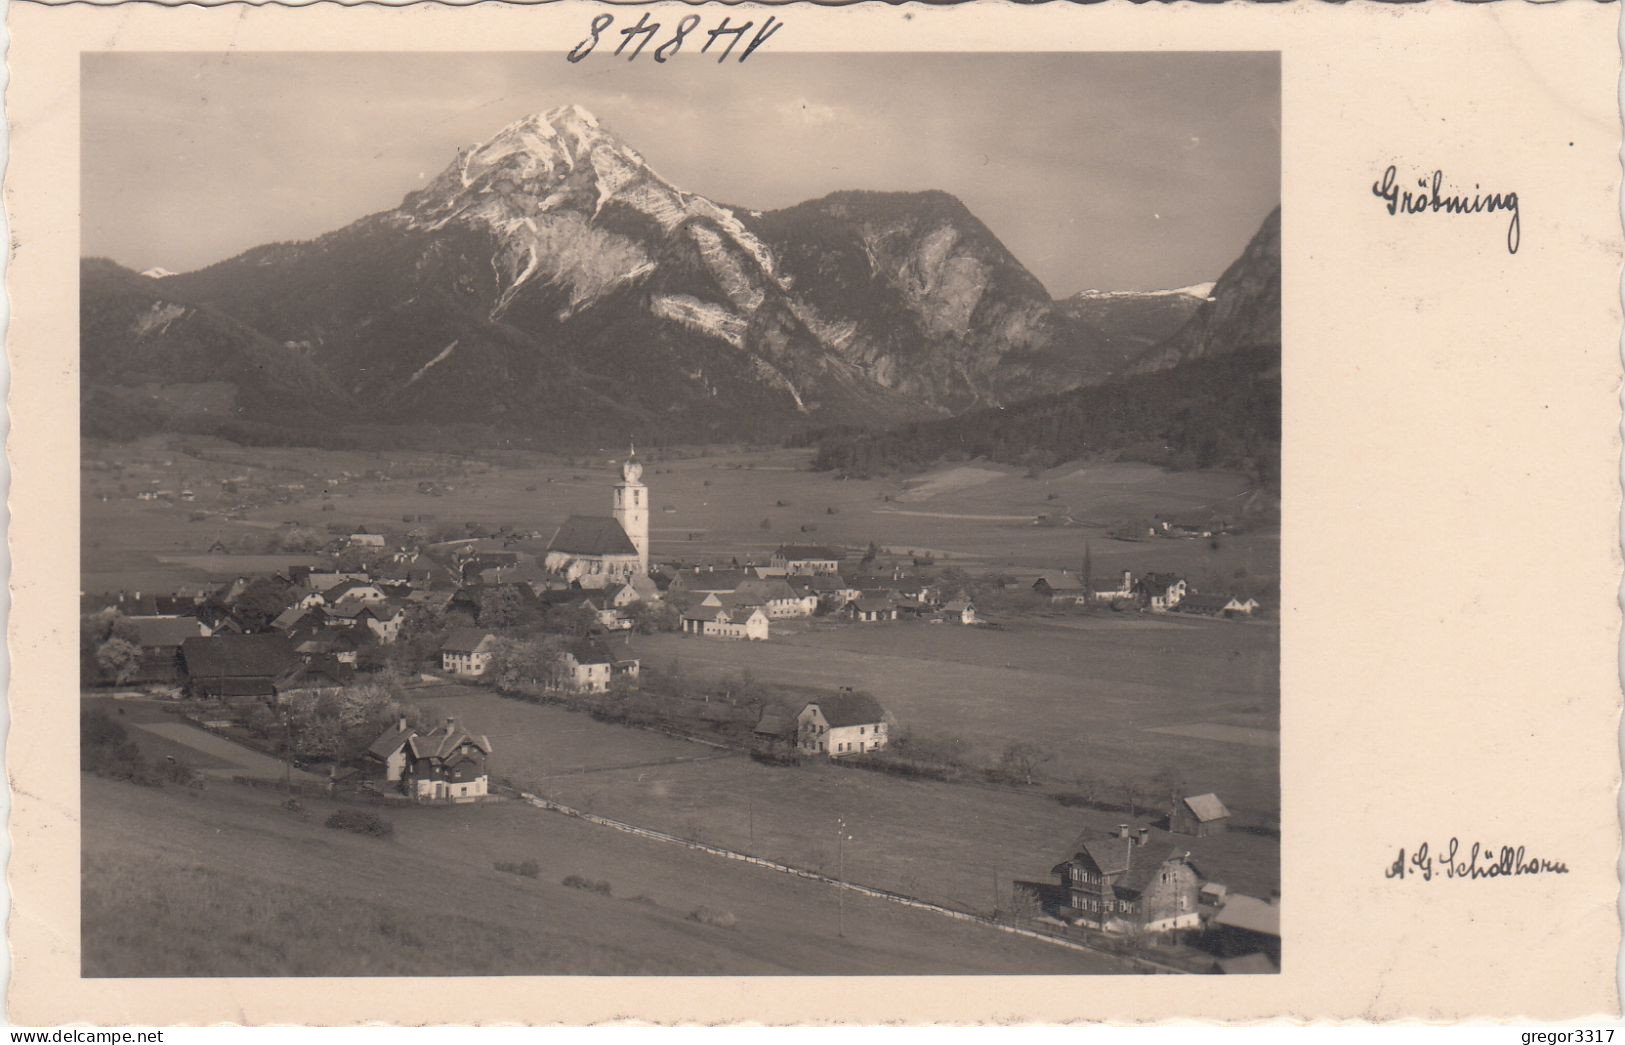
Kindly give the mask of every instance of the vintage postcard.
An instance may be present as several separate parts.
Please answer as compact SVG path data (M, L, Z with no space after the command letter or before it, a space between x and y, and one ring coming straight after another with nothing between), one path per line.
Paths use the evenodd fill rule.
M571 3L395 8L15 4L10 8L11 728L13 1020L27 1024L765 1022L1577 1018L1617 1015L1620 133L1615 5L621 6Z

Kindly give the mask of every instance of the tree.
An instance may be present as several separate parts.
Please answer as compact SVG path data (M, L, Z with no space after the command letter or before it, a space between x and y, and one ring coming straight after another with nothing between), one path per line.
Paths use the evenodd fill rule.
M1080 577L1086 592L1092 593L1093 589L1092 574L1092 552L1090 543L1086 538L1081 573Z
M96 665L102 677L115 684L122 685L134 680L139 673L141 653L138 647L123 639L115 637L109 639L98 647L95 654Z
M515 587L508 586L500 586L484 591L479 600L477 622L480 626L493 628L508 627L520 622L524 616L526 608L523 598Z
M650 634L660 632L671 632L679 630L681 619L678 610L666 600L655 602L641 602L633 604L628 611L633 623L634 630L640 634Z
M871 541L868 546L864 555L860 563L865 566L871 566L879 556L880 550L875 542Z
M270 577L258 577L248 584L232 605L232 612L248 632L260 632L268 629L270 623L292 603L290 587L286 582Z
M1024 784L1032 786L1037 769L1055 758L1054 753L1029 742L1013 742L1006 747L1000 756L999 767L1007 773L1021 779Z

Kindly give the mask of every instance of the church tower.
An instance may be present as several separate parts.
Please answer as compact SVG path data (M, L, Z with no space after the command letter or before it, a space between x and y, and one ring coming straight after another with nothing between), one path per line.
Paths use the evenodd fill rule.
M638 552L640 574L647 576L649 564L649 507L648 488L640 481L644 466L636 459L634 447L622 467L622 481L614 487L613 517L619 524Z

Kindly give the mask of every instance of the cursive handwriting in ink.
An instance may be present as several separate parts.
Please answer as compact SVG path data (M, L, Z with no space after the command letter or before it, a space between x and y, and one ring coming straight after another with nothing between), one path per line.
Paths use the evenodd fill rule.
M1396 166L1390 164L1372 187L1373 195L1385 201L1385 209L1389 215L1411 215L1427 213L1468 214L1506 212L1510 214L1506 242L1509 254L1517 254L1521 241L1521 226L1518 196L1516 192L1483 194L1478 191L1479 187L1475 182L1473 195L1444 194L1442 170L1416 179L1420 192L1399 188Z
M636 60L661 31L662 23L650 20L649 12L644 11L637 22L615 31L621 38L613 53L617 57L625 54L628 61ZM718 63L725 62L755 23L749 20L736 25L729 16L723 16L720 24L704 32L705 42L700 48L700 54L708 54L717 46ZM690 14L681 19L671 31L671 35L651 52L656 63L664 63L682 49L685 41L703 20L699 14ZM578 63L592 53L615 21L614 14L601 13L591 19L588 34L565 56L570 63ZM748 42L737 59L742 63L771 38L785 23L770 15ZM725 46L718 46L720 40L725 40Z
M1452 837L1436 856L1425 841L1408 853L1403 847L1385 869L1385 878L1400 879L1412 876L1431 882L1436 876L1446 880L1473 880L1503 877L1570 873L1565 863L1528 855L1524 846L1493 846L1487 843L1475 843L1466 848L1457 837Z

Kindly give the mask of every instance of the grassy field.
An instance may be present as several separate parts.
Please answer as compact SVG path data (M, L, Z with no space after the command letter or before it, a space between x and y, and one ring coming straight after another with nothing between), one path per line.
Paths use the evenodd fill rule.
M419 692L422 700L492 739L492 772L522 788L606 816L833 874L842 858L836 839L836 819L844 819L854 837L843 853L848 879L978 911L988 912L1016 880L1051 881L1050 869L1082 831L1105 832L1127 819L1123 814L1065 807L1042 796L974 786L914 780L814 762L797 767L773 767L690 742L594 720L586 714L505 699L476 688L459 686ZM1236 833L1208 839L1184 839L1207 875L1242 891L1264 896L1279 885L1279 843L1256 835Z
M281 809L277 795L220 784L204 792L175 788L151 789L86 776L83 785L82 970L86 977L583 974L1094 973L1123 971L1117 963L878 901L846 897L843 936L837 934L835 892L814 883L599 828L509 802L467 807L389 809L396 836L383 841L324 828L329 803L304 798L302 814ZM700 905L727 912L737 919L732 929L702 924L688 917ZM607 897L562 885L569 874L611 883ZM496 871L492 864L529 860L541 867L535 879Z
M645 474L653 502L652 541L655 558L762 556L784 541L815 541L862 548L872 541L901 554L929 554L966 567L1024 570L1078 566L1089 539L1096 573L1176 569L1196 578L1268 589L1278 578L1278 534L1270 525L1274 512L1240 474L1213 472L1174 473L1135 463L1064 465L1029 479L1021 469L986 464L945 466L919 477L855 480L807 471L807 450L712 450L652 460ZM588 463L525 453L482 459L416 453L380 454L289 448L244 448L197 438L166 437L135 444L86 443L83 452L83 586L88 590L166 587L234 576L252 565L205 554L217 538L234 550L288 523L402 530L405 517L430 528L468 522L548 533L570 513L606 513L618 462L613 450ZM1235 517L1254 510L1262 521L1256 532L1210 541L1115 541L1105 531L1128 518L1222 514ZM221 493L220 481L243 478L266 488L302 485L285 503L259 503L225 519L237 496ZM194 503L136 501L135 493L156 484L195 491ZM1078 525L1035 526L1038 514L1073 519ZM441 485L443 497L418 492L425 477Z
M639 638L644 663L668 671L674 660L689 676L750 673L755 679L824 687L851 686L873 692L904 731L961 738L990 760L1010 742L1027 741L1049 749L1057 756L1042 771L1064 782L1081 773L1098 782L1138 781L1148 786L1164 769L1177 769L1189 794L1215 790L1233 810L1265 821L1279 815L1279 627L1275 622L1214 620L1171 616L1098 614L1052 620L1017 620L999 630L901 621L875 625L803 625L778 628L766 643L733 643L669 634Z

